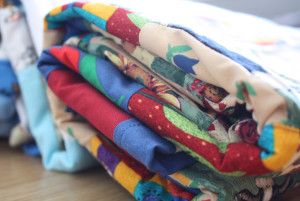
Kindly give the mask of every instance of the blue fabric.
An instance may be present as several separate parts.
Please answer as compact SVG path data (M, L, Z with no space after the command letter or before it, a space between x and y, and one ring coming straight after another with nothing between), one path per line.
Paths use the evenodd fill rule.
M177 152L176 154L176 149L174 145L156 134L136 119L129 119L119 124L114 131L114 142L120 147L129 153L130 155L143 164L151 171L160 173L162 175L168 175L189 165L191 165L196 162L192 157L182 152Z
M41 154L44 167L49 170L56 170L70 172L74 172L88 168L97 164L96 160L92 157L86 149L79 145L77 141L71 136L64 140L64 149L62 146L58 137L58 134L53 121L46 97L44 86L41 80L40 74L35 65L32 66L20 71L17 75L20 85L28 117L30 129Z
M0 94L0 122L7 121L11 120L14 116L16 113L15 102L13 98L5 95Z
M115 102L120 107L124 110L128 112L128 102L132 95L144 87L138 83L134 82L129 78L125 76L110 62L102 58L98 57L97 56L96 65L96 70L98 78L104 89L104 93L108 95L109 96L111 101Z
M11 97L0 93L0 137L8 137L12 128L18 123L18 117L16 112L15 103L14 99Z
M82 10L82 8L74 7L73 9L81 16L88 21L96 25L101 28L101 29L106 31L106 22L107 24L106 20L104 20L86 11Z
M245 57L241 55L231 51L222 46L216 42L204 36L200 35L185 27L184 27L177 25L169 24L168 26L173 28L180 29L184 30L185 31L207 46L221 54L222 54L233 60L241 65L251 72L255 71L266 72L261 66L253 62Z
M10 131L18 121L18 118L16 112L15 104L16 92L14 88L17 84L17 79L12 69L10 62L6 60L0 60L0 136L3 137L7 137L10 133Z
M81 17L80 19L79 17L77 18L73 18L66 22L64 23L66 23L64 27L65 28L64 39L62 40L66 41L69 38L75 35L79 35L83 33L88 33L89 31L86 26L86 21L83 21Z
M40 65L39 70L45 78L47 81L49 73L54 70L62 68L60 66L56 65L52 65L54 60L55 61L57 60L50 54L48 50L45 50L41 56L39 61Z
M259 139L258 144L261 147L265 149L265 151L262 151L261 154L261 158L264 159L265 159L272 156L273 155L275 150L274 149L274 136L273 138L274 129L272 125L265 125L262 131L262 133Z
M0 94L4 94L10 96L15 95L15 93L13 87L14 84L17 84L17 80L13 70L12 69L10 62L6 60L0 60L0 81L1 79L0 86Z
M16 113L12 118L6 121L0 121L0 139L1 137L5 137L5 138L9 136L10 134L10 132L14 126L18 123L18 118Z
M31 156L36 157L40 156L40 153L38 148L35 142L29 142L31 143L27 143L23 145L22 146L23 152L27 155Z

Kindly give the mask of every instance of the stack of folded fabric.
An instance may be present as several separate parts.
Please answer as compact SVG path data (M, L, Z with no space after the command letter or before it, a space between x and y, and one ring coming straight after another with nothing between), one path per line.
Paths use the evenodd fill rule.
M197 23L187 23L187 29L180 19L177 25L173 24L176 20L166 24L153 21L131 11L115 6L98 3L73 3L53 9L45 18L45 49L40 58L38 67L48 84L48 97L55 123L60 131L66 135L76 139L90 151L106 169L108 173L132 194L136 200L191 200L246 201L255 200L264 201L275 200L288 189L294 187L300 180L299 170L300 120L299 79L287 70L277 69L279 65L285 65L288 70L295 66L292 59L300 54L293 42L300 38L298 32L257 19L258 23L267 24L270 28L282 30L287 38L268 38L263 33L260 39L257 34L231 39L236 36L227 30L236 30L223 19L199 17ZM220 14L229 15L229 19L237 14L220 10ZM279 46L288 50L280 57Z

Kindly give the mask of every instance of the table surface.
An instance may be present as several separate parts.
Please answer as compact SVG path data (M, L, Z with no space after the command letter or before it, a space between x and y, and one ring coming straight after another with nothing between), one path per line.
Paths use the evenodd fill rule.
M134 200L131 195L108 175L102 167L97 168L74 174L60 173L58 172L46 171L42 166L40 158L33 158L25 155L19 150L15 150L8 147L7 142L0 141L0 201L33 201L37 200L41 201L72 201L120 201L132 201ZM300 188L293 190L279 201L300 201Z

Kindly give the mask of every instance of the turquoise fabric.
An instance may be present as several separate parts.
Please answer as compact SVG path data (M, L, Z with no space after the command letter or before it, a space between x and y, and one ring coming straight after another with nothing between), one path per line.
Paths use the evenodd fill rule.
M41 153L43 164L46 169L69 172L76 172L96 165L97 163L95 159L89 154L87 150L80 145L73 137L69 136L64 139L64 145L63 147L53 121L51 112L48 104L44 86L41 80L40 74L35 65L30 66L30 67L20 70L17 75L21 89L27 112L29 122L29 126L33 136Z

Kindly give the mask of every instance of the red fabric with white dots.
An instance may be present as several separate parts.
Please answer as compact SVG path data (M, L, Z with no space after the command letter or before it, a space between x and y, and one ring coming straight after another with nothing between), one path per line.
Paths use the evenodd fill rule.
M218 170L224 173L236 172L236 169L246 173L247 175L266 174L270 172L269 170L265 168L261 161L259 148L254 145L248 144L244 142L233 143L227 146L225 153L222 153L216 145L187 133L179 128L166 118L164 112L162 104L148 97L154 97L157 97L153 92L147 89L143 89L138 93L133 95L129 101L128 108L131 113L160 135L174 140L203 157ZM143 93L149 95L147 96L143 95Z
M136 45L139 45L139 37L140 29L128 18L127 14L130 14L131 12L120 8L119 7L109 19L108 19L106 27L107 31L117 37L121 38L126 41Z

